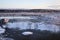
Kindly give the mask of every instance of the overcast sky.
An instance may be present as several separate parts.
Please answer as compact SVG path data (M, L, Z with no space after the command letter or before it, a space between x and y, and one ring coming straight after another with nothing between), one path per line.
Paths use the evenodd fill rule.
M0 9L60 9L60 0L0 0Z

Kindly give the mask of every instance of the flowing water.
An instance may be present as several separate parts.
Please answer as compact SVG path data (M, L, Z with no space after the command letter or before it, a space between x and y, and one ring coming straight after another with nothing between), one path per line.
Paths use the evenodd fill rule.
M38 30L36 29L42 30L46 30L56 32L60 31L60 26L56 25L55 24L60 22L60 18L59 20L60 15L59 17L60 14L41 14L40 16L16 16L18 17L14 16L13 17L9 16L5 17L0 17L0 19L5 18L12 19L9 21L12 21L8 23L7 27L10 28L19 28L20 30L25 29L34 29ZM56 19L57 19L57 20L56 21Z
M27 29L37 29L35 30L39 29L42 30L46 30L55 32L59 31L59 26L58 26L51 24L46 24L43 22L36 23L26 22L15 22L13 23L9 23L8 26L10 28L19 28L20 30Z
M53 24L54 22L54 20L50 18L46 17L48 18L41 17L43 18L40 17L40 19L38 19L35 17L30 17L28 20L26 17L26 20L24 16L22 20L21 19L17 19L16 22L14 22L10 23L12 22L8 23L8 27L11 28L19 28L20 30L27 29L32 29L39 30L37 29L42 30L46 30L56 32L60 31L60 26Z
M42 15L38 16L21 16L13 17L9 16L5 17L0 17L0 19L6 18L10 19L9 23L7 23L6 27L10 28L14 28L15 29L16 28L21 30L25 29L23 30L29 29L42 30L46 30L54 32L56 32L60 31L60 25L55 25L55 24L60 22L60 19L55 16L59 15L58 16L59 18L60 15L57 14L58 15L53 14L52 15L50 14L51 15L47 14L49 15L44 15L40 16ZM0 38L1 40L15 40L11 38L5 38L1 39L1 36ZM0 32L2 32L3 31L0 27ZM56 21L56 19L57 19L57 20ZM5 31L5 30L4 29L4 31Z

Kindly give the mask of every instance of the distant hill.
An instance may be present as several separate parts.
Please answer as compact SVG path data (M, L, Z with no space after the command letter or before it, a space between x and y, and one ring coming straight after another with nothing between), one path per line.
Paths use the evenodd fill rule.
M11 13L22 12L39 12L43 13L48 12L60 12L60 10L56 10L48 9L28 9L30 10L26 9L27 10L23 9L0 9L0 13Z

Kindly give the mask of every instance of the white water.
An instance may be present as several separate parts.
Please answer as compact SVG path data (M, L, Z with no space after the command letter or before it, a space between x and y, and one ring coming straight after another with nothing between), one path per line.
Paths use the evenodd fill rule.
M13 23L8 23L8 27L11 28L17 28L17 26L20 30L25 29L30 29L28 28L33 29L38 29L43 30L47 30L51 31L56 32L60 31L59 26L58 26L51 24L45 24L44 22L36 23L31 23L31 25L28 24L31 22L15 22Z
M55 25L53 23L57 23L55 22L56 19L59 19L57 17L59 17L60 14L57 14L57 15L54 14L53 15L52 14L50 15L49 13L48 15L42 15L43 17L41 18L42 20L41 22L35 22L35 23L34 22L30 22L30 21L20 21L20 22L13 22L13 23L8 23L8 26L9 28L19 28L20 30L23 30L23 29L40 29L40 30L49 30L49 31L57 32L60 31L60 26ZM19 16L19 17L0 17L1 20L2 18L9 18L9 19L22 19L25 20L25 19L36 19L36 17L31 17L29 16L27 17L26 15L24 18L23 16ZM47 24L45 23L46 21L49 22L50 24ZM57 20L59 22L60 20ZM50 20L49 18L51 18ZM51 23L52 23L52 24Z

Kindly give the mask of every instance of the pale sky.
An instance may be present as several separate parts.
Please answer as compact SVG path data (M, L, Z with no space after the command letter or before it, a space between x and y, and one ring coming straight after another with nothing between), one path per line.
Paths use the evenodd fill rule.
M0 9L60 9L60 0L0 0Z

